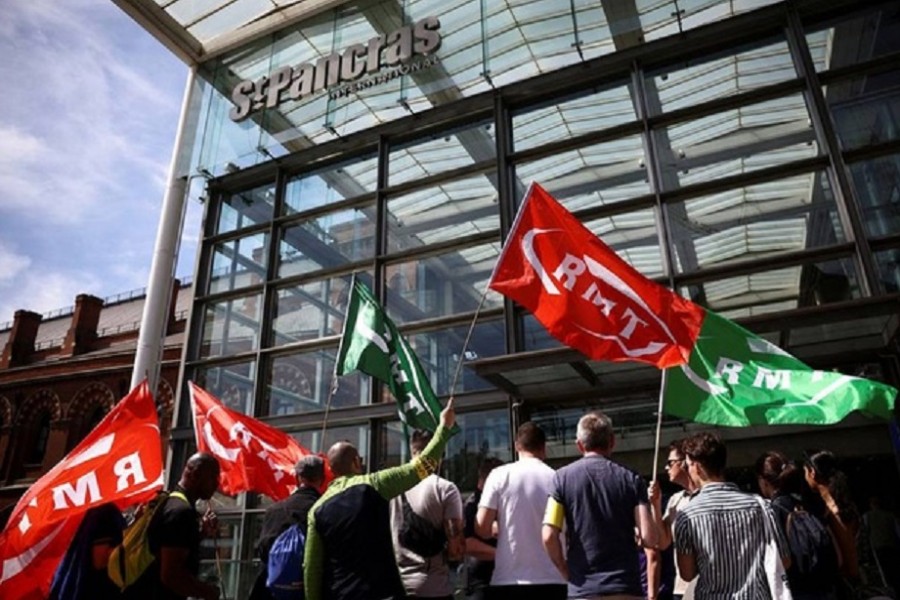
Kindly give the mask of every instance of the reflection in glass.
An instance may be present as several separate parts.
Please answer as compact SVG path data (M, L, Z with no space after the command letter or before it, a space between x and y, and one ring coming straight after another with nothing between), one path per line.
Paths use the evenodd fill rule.
M480 162L494 159L496 155L496 145L493 128L490 123L480 123L469 128L442 136L437 136L429 140L415 145L392 151L390 155L389 178L390 186L415 180Z
M584 225L615 251L617 255L648 278L659 277L664 274L659 246L655 213L652 209L647 209L586 221Z
M689 67L651 73L645 80L645 92L650 99L651 112L656 103L651 100L657 96L663 113L752 90L797 77L786 41L779 41L761 47L697 64L692 62Z
M369 450L369 425L351 425L347 426L326 426L323 444L322 428L297 432L290 434L305 448L315 453L326 453L333 444L340 441L348 441L354 445L363 461L363 467L366 472L377 470L367 459Z
M374 252L375 214L374 205L361 208L341 210L314 218L307 221L285 227L279 249L278 277L286 277L313 272L322 269L332 268L373 256Z
M216 233L223 233L270 221L274 213L275 191L275 184L269 184L258 188L223 196L220 201Z
M231 290L254 285L261 283L266 280L266 268L268 260L268 234L256 234L251 236L218 243L213 248L209 288L209 293L213 293Z
M460 356L469 328L469 323L440 330L411 334L406 337L427 376L436 395L441 396L450 394L450 386L459 364ZM474 328L463 358L465 363L483 358L502 355L505 350L505 328L502 320L487 321L481 318ZM455 394L491 388L490 384L478 376L464 364L454 390ZM384 390L386 403L392 401L389 391L385 386Z
M846 17L840 22L824 29L811 31L806 37L814 57L821 57L816 62L817 71L821 71L856 65L900 50L900 36L896 35L900 27L900 15L895 8L888 3L884 8L863 14Z
M291 214L317 208L375 191L377 183L377 157L356 161L327 169L321 172L306 174L293 178L286 183L284 214Z
M565 152L557 153L544 159L516 164L516 176L525 185L533 181L539 183L569 210L573 212L586 208L606 205L637 197L645 196L651 193L647 177L643 144L639 136L632 136ZM521 195L517 195L516 201L521 202Z
M385 306L392 320L397 323L417 321L430 318L476 311L500 252L500 243L496 242L452 251L441 255L388 265L385 269L385 278L387 282L387 298ZM492 290L487 292L483 310L502 306L502 296Z
M680 272L689 272L708 267L845 242L834 200L824 172L811 172L780 180L737 188L685 201L666 204L671 241L677 268Z
M671 126L664 130L654 130L660 164L662 186L667 191L720 178L733 176L816 156L819 152L803 97L796 95L746 106Z
M440 474L456 484L462 493L474 491L477 481L477 470L482 461L487 457L498 458L506 463L513 459L510 450L509 414L506 410L499 409L479 412L469 412L457 415L457 423L460 427L460 432L453 437L448 444ZM378 469L401 465L410 459L406 437L402 424L398 420L382 424Z
M900 249L890 249L875 254L877 268L880 280L885 293L891 294L900 291Z
M841 148L847 150L900 139L900 71L894 70L886 73L870 75L831 83L822 89L832 113Z
M256 374L256 361L251 361L231 364L211 366L198 368L194 380L196 384L220 400L228 408L249 415L253 415L253 392Z
M395 252L460 238L466 236L499 229L498 193L496 187L496 175L484 174L444 183L388 199L388 253Z
M626 85L616 87L513 116L514 147L516 151L542 146L548 143L606 129L636 120L634 105Z
M272 324L273 347L300 341L340 334L347 302L352 275L348 275L289 286L278 290L274 316ZM369 283L372 277L368 276L363 279Z
M895 234L900 230L900 154L895 154L849 165L857 197L862 209L864 224L867 232L872 238Z
M811 306L816 306L860 298L856 269L852 258L843 258L824 262L785 267L757 273L726 278L697 285L691 285L678 290L682 295L728 318L732 319Z
M272 416L294 414L324 409L329 403L329 399L332 389L336 348L329 348L273 357L266 372L266 396L268 403L268 414ZM337 408L362 405L368 402L369 395L370 377L361 375L357 372L339 378L337 390L330 400L330 408Z
M247 296L208 303L204 311L203 334L200 351L200 357L220 356L250 351L258 349L261 324L262 295L258 293Z

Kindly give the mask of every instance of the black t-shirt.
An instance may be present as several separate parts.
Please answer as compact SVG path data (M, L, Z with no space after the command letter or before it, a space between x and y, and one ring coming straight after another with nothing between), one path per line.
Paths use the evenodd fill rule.
M475 523L481 494L481 490L476 490L468 499L464 506L464 534L466 538L475 538L493 547L497 546L497 540L493 538L487 539L482 538L475 533ZM494 569L494 561L484 560L473 560L468 571L468 584L470 587L477 586L488 586Z
M162 547L187 549L188 553L187 569L196 576L199 572L200 544L201 540L200 525L200 517L193 506L180 497L170 495L163 506L155 513L148 528L148 543L151 553L157 558L137 582L127 590L128 600L184 600L185 597L176 594L164 587L160 579L160 569L159 556ZM185 492L180 488L176 487L176 491Z

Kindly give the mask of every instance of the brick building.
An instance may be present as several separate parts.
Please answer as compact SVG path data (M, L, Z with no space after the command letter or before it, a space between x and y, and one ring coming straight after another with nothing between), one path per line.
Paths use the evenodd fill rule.
M17 310L13 321L0 326L0 510L13 504L38 477L47 471L78 443L129 390L135 352L145 297L145 290L138 290L103 299L85 294L77 295L74 306L42 315L28 310ZM166 441L172 414L173 390L177 383L185 326L192 295L191 285L176 281L174 299L170 307L157 396L162 428Z

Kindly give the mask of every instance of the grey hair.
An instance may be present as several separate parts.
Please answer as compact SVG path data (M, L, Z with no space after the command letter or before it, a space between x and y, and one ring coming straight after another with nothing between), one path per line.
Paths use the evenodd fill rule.
M606 415L599 411L594 411L583 416L578 423L576 436L578 441L586 451L604 451L609 449L612 443L613 437L613 427L611 419Z

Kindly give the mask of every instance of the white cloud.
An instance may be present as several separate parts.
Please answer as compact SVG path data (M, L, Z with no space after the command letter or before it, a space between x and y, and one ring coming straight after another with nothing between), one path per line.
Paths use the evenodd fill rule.
M13 281L19 274L30 266L31 260L29 257L19 253L0 242L0 286Z
M77 295L101 288L102 282L94 275L86 272L74 273L47 272L41 269L28 269L19 273L12 281L4 280L0 281L0 322L11 321L16 310L24 309L43 314L58 309L73 305Z

